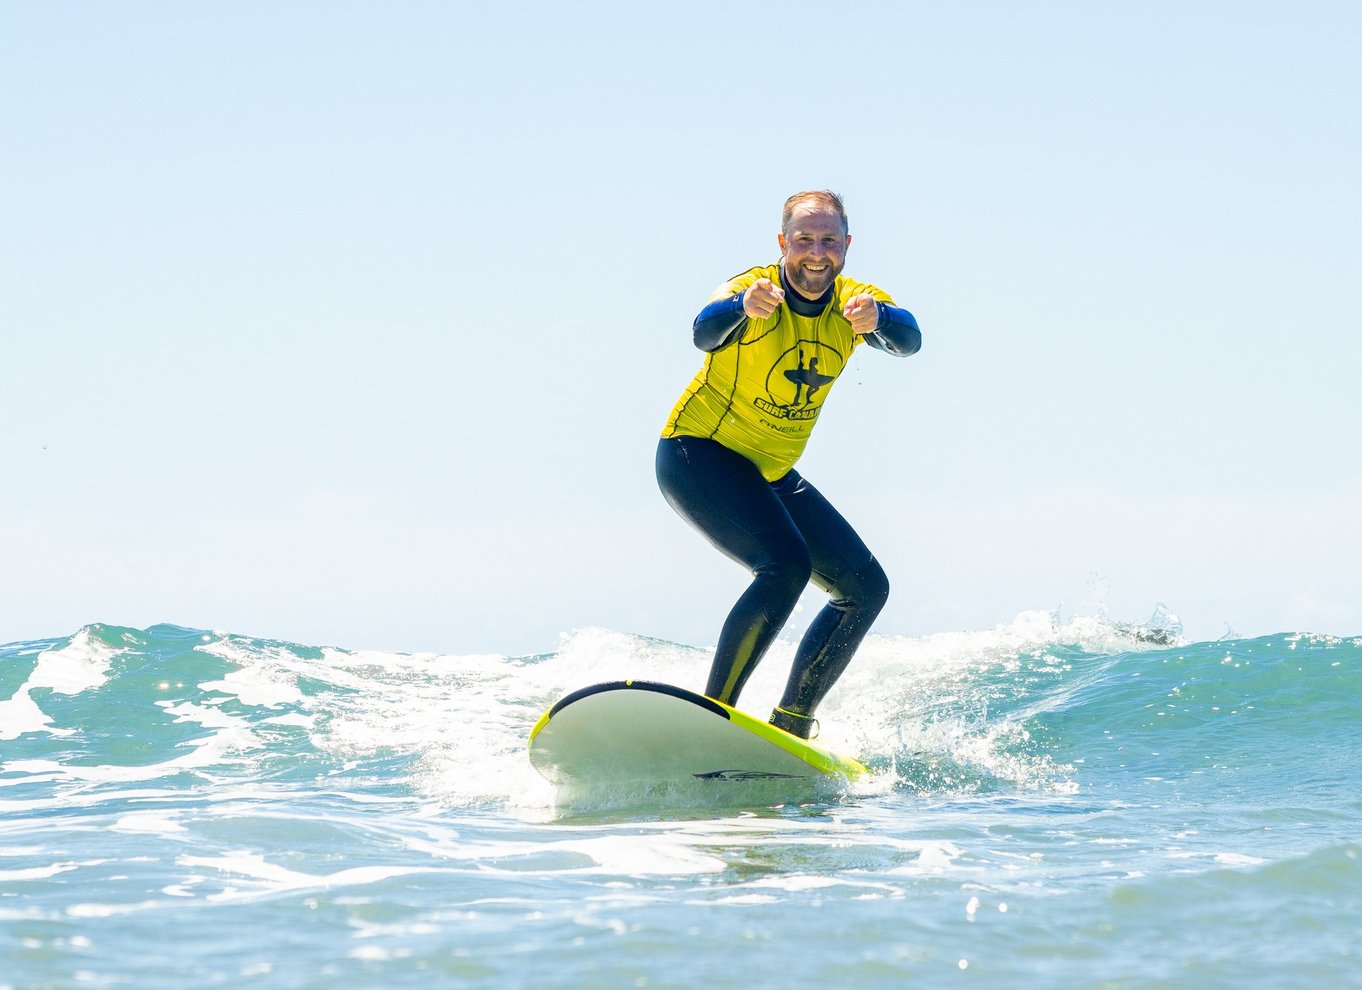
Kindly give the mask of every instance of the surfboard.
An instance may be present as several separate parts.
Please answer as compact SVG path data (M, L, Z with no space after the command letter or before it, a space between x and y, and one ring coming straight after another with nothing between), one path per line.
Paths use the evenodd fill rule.
M852 781L868 772L863 765L720 702L676 686L631 679L592 685L567 695L543 714L529 735L529 759L539 773L555 784L589 784L622 782L667 783L701 780L724 781Z

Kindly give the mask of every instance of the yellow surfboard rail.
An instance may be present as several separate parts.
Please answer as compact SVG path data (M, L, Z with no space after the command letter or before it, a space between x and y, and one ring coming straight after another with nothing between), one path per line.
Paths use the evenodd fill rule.
M844 776L850 781L869 774L868 768L855 759L837 754L809 740L804 739L774 725L720 702L715 702L724 708L733 722L809 763L824 773Z

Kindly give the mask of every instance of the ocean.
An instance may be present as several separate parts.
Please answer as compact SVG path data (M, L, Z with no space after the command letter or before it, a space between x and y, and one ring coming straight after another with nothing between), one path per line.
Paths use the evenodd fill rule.
M62 636L0 646L0 989L92 987L487 988L1326 987L1362 987L1362 639L1297 633L1190 643L1166 612L1141 625L1036 612L994 629L914 637L872 636L819 713L822 743L865 761L872 776L810 804L744 796L741 781L717 781L683 800L628 787L564 798L533 772L525 751L537 717L564 693L595 682L635 677L701 687L709 651L598 628L567 633L554 651L536 656L407 654L298 644L167 625L136 629L94 624ZM748 685L739 707L764 714L778 695L794 646L781 641Z

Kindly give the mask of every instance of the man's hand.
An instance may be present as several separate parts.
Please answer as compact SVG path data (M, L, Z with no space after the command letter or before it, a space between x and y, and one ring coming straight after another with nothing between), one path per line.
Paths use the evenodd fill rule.
M848 300L843 309L843 315L851 324L853 331L859 335L866 335L874 332L878 324L879 316L878 302L870 294L859 294Z
M753 283L744 293L742 302L744 312L750 319L765 319L776 311L784 297L785 291L768 279L762 278Z

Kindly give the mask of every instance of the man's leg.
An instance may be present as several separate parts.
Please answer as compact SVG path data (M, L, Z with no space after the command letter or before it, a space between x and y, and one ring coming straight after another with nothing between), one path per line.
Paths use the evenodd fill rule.
M734 705L744 684L788 618L810 578L813 565L808 546L783 504L752 462L714 441L688 437L664 438L657 450L657 477L665 498L682 517L707 537L716 548L751 571L754 580L733 607L721 631L705 694L722 702Z
M812 714L846 668L887 599L889 588L887 577L869 549L842 515L809 483L793 472L773 487L810 547L814 582L829 592L830 600L811 623L798 648L784 695L771 721L806 738L813 726Z

